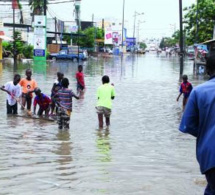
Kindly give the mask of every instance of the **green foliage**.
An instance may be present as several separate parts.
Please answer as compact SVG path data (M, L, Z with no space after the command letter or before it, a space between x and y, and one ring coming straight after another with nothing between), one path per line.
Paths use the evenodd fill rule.
M70 45L71 43L71 35L64 35L62 40L68 42L66 43Z
M21 37L21 33L17 31L15 31L14 41L15 41L16 52L16 56L22 56L26 58L32 58L33 56L33 46L25 44L22 39ZM11 42L3 42L3 49L6 51L11 52L12 55L13 53L13 43Z
M198 0L198 15L197 12L197 5L193 3L190 7L186 7L184 10L186 13L184 18L184 22L186 25L185 29L187 36L187 45L191 45L195 43L200 43L210 39L212 39L214 23L215 15L215 0ZM198 22L198 37L197 34L197 20Z
M170 47L177 46L175 45L179 43L180 35L180 31L178 30L176 31L175 31L173 35L171 36L173 37L166 37L162 38L160 45L160 48Z
M140 43L140 48L143 49L147 48L147 45L144 43Z
M34 46L25 44L23 47L23 52L22 52L26 59L27 58L33 58L33 47Z
M87 48L93 48L95 44L95 39L103 39L104 37L104 30L102 29L97 28L93 27L89 27L91 28L88 28L83 31L79 31L79 33L84 35L86 36L75 37L73 39L73 44L76 44L82 47Z
M33 15L42 15L42 14L44 10L43 7L44 9L44 0L29 0L29 4L32 11L33 11ZM48 0L47 3L48 5Z
M15 31L14 38L16 50L16 55L22 54L24 43L21 37L21 33L19 31Z

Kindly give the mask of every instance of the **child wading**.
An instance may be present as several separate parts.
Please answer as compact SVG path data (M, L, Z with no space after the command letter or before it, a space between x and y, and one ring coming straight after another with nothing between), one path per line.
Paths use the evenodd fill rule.
M189 80L188 79L187 75L183 75L182 77L183 81L180 86L180 91L179 89L180 93L178 97L177 96L177 101L179 101L179 99L182 94L184 95L183 102L183 108L185 108L187 102L190 94L193 88L191 83L187 81Z
M19 84L21 85L22 89L22 104L23 106L22 108L23 110L27 102L27 108L30 112L31 108L32 101L33 95L31 94L35 91L34 90L37 86L37 85L36 81L31 78L32 74L32 71L29 69L27 69L26 72L26 78L21 79L21 80Z
M97 95L98 101L96 109L97 111L99 124L99 128L103 128L103 116L104 116L106 120L106 123L107 129L110 125L110 117L111 113L112 101L115 97L115 91L113 85L109 84L110 81L108 76L106 75L102 77L102 81L103 85L100 86L97 91Z
M84 66L80 65L78 67L78 72L76 73L77 85L77 92L78 94L84 91L85 88L84 75L82 71L83 71L83 67Z
M51 105L51 115L53 115L55 107L55 101L53 97L55 96L59 89L61 89L62 85L62 80L64 76L64 74L60 72L57 72L57 79L54 83L51 91L52 104Z
M59 128L60 129L64 128L67 129L69 128L70 116L71 116L72 108L72 98L74 97L77 99L79 99L79 97L75 95L71 89L68 89L69 84L69 80L67 78L63 78L62 81L62 88L57 92L55 96L56 104L58 106L57 117Z
M45 112L45 115L48 116L50 110L51 100L48 96L40 92L42 91L38 88L37 87L34 91L36 95L35 99L34 100L34 114L36 114L36 108L37 104L39 105L39 109L37 115L42 116L43 112Z
M17 114L17 100L18 102L22 92L21 87L19 84L21 78L19 74L15 74L14 77L13 81L8 82L3 86L0 89L8 93L7 98L6 104L7 106L7 114Z

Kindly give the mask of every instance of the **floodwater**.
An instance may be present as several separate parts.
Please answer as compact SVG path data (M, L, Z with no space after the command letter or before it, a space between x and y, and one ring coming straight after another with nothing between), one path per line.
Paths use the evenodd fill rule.
M83 63L87 90L84 99L73 101L73 110L69 131L60 131L55 123L10 116L6 116L5 93L1 92L0 101L0 112L1 116L0 125L0 195L42 194L63 195L141 195L145 194L156 195L202 195L206 184L204 178L200 173L195 156L195 138L179 133L178 128L182 112L182 101L176 102L179 85L179 61L177 57L167 57L163 55L158 56L152 52L147 54L134 57L126 55L122 61L117 57L102 59L93 58ZM75 74L78 62L58 61L45 66L37 65L19 65L16 71L23 76L26 68L31 67L34 73L33 77L37 80L40 87L44 93L49 94L57 71L62 71L70 80L70 88L75 89ZM113 104L111 120L111 126L109 131L98 131L97 116L95 112L96 96L96 89L101 83L101 77L105 74L109 75L116 88L116 97ZM13 66L7 63L0 66L0 83L3 84L12 79L14 72ZM193 76L192 61L186 61L184 71L189 77L194 86L205 81L203 77Z

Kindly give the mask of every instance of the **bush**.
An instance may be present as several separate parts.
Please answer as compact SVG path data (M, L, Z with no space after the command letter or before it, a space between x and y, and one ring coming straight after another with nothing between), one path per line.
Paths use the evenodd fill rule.
M34 46L30 45L25 44L23 47L23 51L22 52L25 58L33 58L33 47Z

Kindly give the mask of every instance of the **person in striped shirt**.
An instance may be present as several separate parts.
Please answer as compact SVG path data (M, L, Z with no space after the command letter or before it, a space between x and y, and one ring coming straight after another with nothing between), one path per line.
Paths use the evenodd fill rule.
M79 97L70 89L68 89L69 83L69 82L68 78L63 78L61 83L62 87L55 95L57 104L59 108L58 117L58 121L59 129L62 129L63 127L67 129L69 128L69 123L72 110L72 99L73 97L77 99L79 99Z

